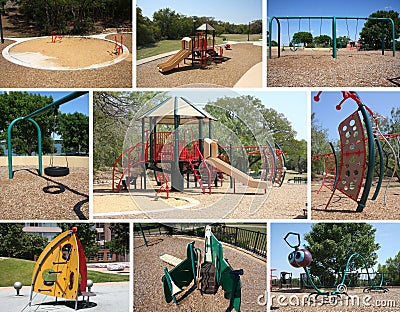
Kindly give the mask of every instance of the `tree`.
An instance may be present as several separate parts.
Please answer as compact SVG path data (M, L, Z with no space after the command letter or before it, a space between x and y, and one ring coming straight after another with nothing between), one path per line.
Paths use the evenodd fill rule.
M346 47L348 42L350 42L350 38L347 36L339 36L341 37L337 37L337 48L344 48Z
M57 134L61 135L62 141L62 147L64 152L70 151L87 152L89 151L89 117L79 112L74 112L76 113L59 114L58 121Z
M332 152L331 148L329 144L328 134L328 130L323 128L315 116L315 113L311 113L311 155L326 154ZM314 161L311 163L312 169L312 178L315 174L323 171L323 164L320 160L319 162Z
M138 6L136 9L137 31L137 45L140 46L152 43L154 43L156 38L155 30L155 26L149 18L142 15L142 11Z
M315 36L313 40L316 46L325 47L329 47L331 44L332 38L330 36L326 35L321 35L319 36Z
M385 265L378 267L378 272L383 272L387 273L392 274L397 277L396 280L392 281L394 285L399 285L400 283L400 250L394 257L390 257L386 260Z
M109 246L111 252L121 255L125 255L129 253L130 247L129 249L130 243L130 228L129 223L114 223L110 225L110 229L112 234L112 238L110 242L108 244L108 248Z
M239 96L237 97L225 97L209 103L205 106L205 110L218 119L218 124L212 127L213 136L218 138L219 143L226 146L230 144L243 146L260 145L266 145L268 140L270 143L277 142L286 153L290 155L296 133L284 115L279 113L273 109L267 108L262 104L261 100L252 96ZM256 172L261 168L260 155L243 155L243 150L237 149L233 161L248 160L250 168ZM306 161L307 150L302 145L302 149L298 151ZM242 170L247 169L239 164L233 163L232 164Z
M168 8L158 10L158 11L153 14L153 22L160 28L161 34L162 39L181 39L181 29L179 29L181 15L172 10ZM189 34L192 32L190 30Z
M23 227L21 224L13 223L0 223L0 256L12 257L30 260L34 260L34 256L38 256L48 244L47 239L36 235L27 234L23 232Z
M375 243L375 234L376 230L372 225L364 223L320 223L312 225L312 230L303 236L307 242L305 248L309 250L313 257L313 261L310 266L310 271L315 275L320 276L324 275L329 277L332 283L335 279L335 274L342 272L350 255L356 253L362 254L368 268L373 267L376 263L378 257L376 251L380 248L379 244ZM359 258L355 258L354 265L355 270L364 268L364 262Z
M364 44L368 44L371 48L376 49L380 49L382 41L382 25L384 32L384 44L385 48L391 49L392 45L392 24L388 21L384 21L368 20L364 25L364 26L360 33L360 39ZM394 21L395 27L395 38L398 38L400 34L400 24L399 13L392 10L388 11L380 10L371 14L369 17L376 18L390 18Z
M150 92L94 92L93 97L93 122L94 126L93 150L94 150L93 161L95 169L112 166L123 149L125 136L131 122L138 110L142 108L144 112L151 99L158 96L162 97L162 93Z
M59 223L58 225L62 230L64 232L73 228L71 227L76 227L77 231L76 233L80 240L82 244L86 257L96 256L100 247L98 243L96 243L96 238L97 232L94 223Z
M306 46L312 43L313 41L313 37L311 33L307 32L295 32L292 38L292 44L296 44L303 43L304 46Z
M16 118L25 116L53 102L52 97L44 97L38 94L29 94L26 92L10 92L6 93L0 94L0 116L3 116L0 120L0 140L6 140L7 136L7 129L10 123ZM12 136L13 152L19 154L25 154L30 155L37 150L38 143L37 138L38 136L36 128L32 123L27 120L23 120L16 123L12 130ZM52 144L51 135L54 121L53 110L49 110L32 118L40 125L42 133L42 149L44 153L53 152L54 148Z

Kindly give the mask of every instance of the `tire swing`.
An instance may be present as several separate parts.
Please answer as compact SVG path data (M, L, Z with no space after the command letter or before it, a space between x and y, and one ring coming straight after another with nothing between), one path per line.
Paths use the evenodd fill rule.
M68 160L66 156L66 166L54 166L53 161L54 155L52 151L50 159L50 163L48 167L44 168L44 172L47 176L54 177L61 177L69 175L70 171L68 165ZM58 113L58 108L55 108L54 113L54 120L52 132L52 141L55 142L55 137L54 139L57 119Z

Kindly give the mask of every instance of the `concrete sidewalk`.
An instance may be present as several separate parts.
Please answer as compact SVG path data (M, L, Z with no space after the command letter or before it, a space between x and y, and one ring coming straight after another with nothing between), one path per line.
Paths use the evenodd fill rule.
M34 311L46 311L69 312L74 311L75 301L65 301L59 298L57 303L54 297L47 296L34 293L33 298L32 306L28 306L30 294L30 286L24 286L20 292L20 296L16 296L16 290L12 287L0 287L0 300L1 306L0 310L10 312L17 311L21 312ZM82 311L99 311L106 312L110 311L115 312L130 312L129 303L129 297L130 291L129 282L103 283L94 284L92 291L97 295L91 298L89 303L83 303L81 297L77 308Z
M261 88L262 86L262 77L263 63L261 62L255 65L248 70L239 80L234 86L234 88Z

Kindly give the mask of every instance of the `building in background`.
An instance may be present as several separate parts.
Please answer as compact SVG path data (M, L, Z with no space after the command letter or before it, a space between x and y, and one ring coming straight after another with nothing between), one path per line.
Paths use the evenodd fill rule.
M23 226L23 232L30 234L36 235L47 238L49 242L55 237L62 232L62 228L58 227L57 223L43 222L42 223L38 222L27 222L22 224Z

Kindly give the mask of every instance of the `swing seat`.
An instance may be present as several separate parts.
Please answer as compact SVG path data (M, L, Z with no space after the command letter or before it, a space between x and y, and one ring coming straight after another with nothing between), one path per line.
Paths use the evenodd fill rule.
M50 166L52 167L47 167L44 169L44 173L48 176L55 177L60 177L67 176L69 173L69 169L68 167Z

